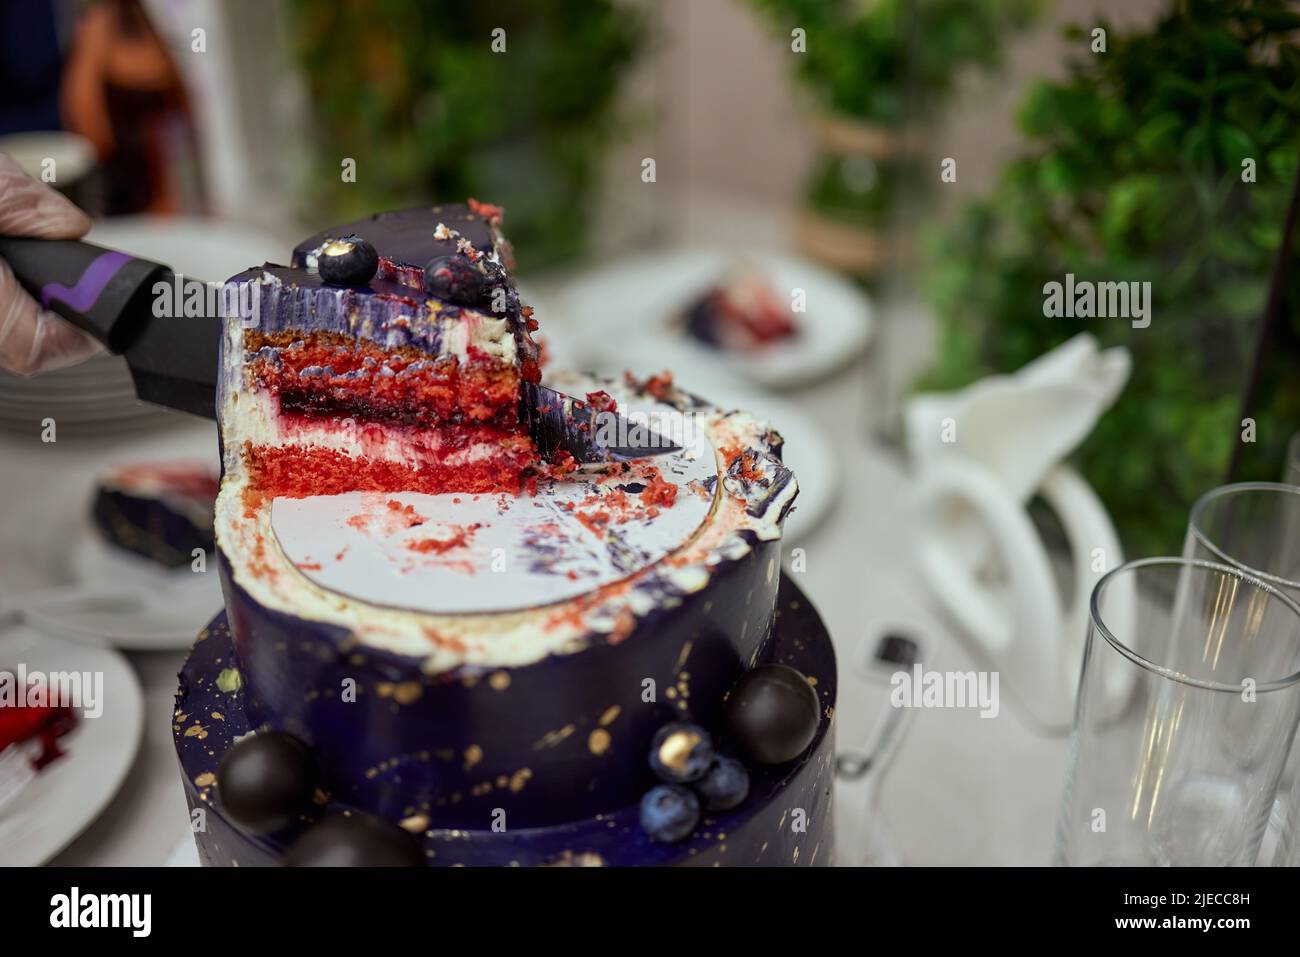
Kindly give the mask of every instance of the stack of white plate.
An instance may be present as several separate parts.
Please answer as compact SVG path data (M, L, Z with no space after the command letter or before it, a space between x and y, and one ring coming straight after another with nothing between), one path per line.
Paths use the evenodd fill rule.
M60 432L79 434L131 430L155 425L174 413L137 401L128 368L121 358L103 355L77 366L27 379L0 372L0 429L39 433L46 418L54 419ZM139 216L97 221L87 240L163 263L188 276L217 282L256 264L287 259L291 246L249 227L200 218Z
M95 357L78 366L31 378L22 378L0 372L0 428L23 432L40 433L45 419L54 419L58 430L73 433L130 430L161 421L168 413L158 407L139 402L136 397L129 372L122 358L106 356Z

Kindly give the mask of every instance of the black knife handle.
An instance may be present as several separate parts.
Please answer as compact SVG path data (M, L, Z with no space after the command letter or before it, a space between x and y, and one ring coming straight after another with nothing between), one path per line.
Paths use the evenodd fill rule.
M51 240L0 236L0 256L12 269L20 283L39 303L89 333L114 353L122 353L131 343L149 309L155 283L171 280L171 270L166 266L79 240Z

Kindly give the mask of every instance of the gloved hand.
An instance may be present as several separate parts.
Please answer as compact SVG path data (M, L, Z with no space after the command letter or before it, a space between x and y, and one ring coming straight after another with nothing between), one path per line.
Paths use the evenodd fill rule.
M75 364L101 350L101 346L90 336L53 313L44 309L21 288L8 266L0 259L0 368L26 376ZM91 224L87 215L55 190L25 174L9 156L0 153L0 235L37 237L50 239L79 238L89 230Z

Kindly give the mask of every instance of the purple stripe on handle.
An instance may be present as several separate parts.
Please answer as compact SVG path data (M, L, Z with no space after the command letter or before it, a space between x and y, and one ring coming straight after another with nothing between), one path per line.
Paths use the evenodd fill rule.
M107 251L96 258L86 268L74 287L70 288L60 283L52 282L43 286L41 292L42 307L49 308L52 301L59 300L67 304L79 313L85 313L93 305L109 282L132 257L121 252Z

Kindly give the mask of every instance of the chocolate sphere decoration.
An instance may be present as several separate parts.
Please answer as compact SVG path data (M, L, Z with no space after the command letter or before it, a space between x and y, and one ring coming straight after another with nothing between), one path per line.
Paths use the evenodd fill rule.
M276 832L293 823L308 806L318 785L318 769L310 750L296 737L282 731L266 731L241 739L227 751L218 768L217 785L222 807L233 820L250 832L264 834Z
M700 804L695 794L687 788L679 785L666 784L654 787L643 797L639 810L640 825L653 840L663 843L674 843L688 836L694 829L700 818Z
M378 269L379 259L377 252L372 244L358 236L354 235L329 241L317 254L317 269L322 281L337 285L365 285L374 277Z
M693 787L704 803L706 809L712 811L730 810L743 802L748 795L750 783L748 773L743 764L734 758L719 755L714 764L700 780L694 783Z
M748 758L761 764L783 764L801 755L812 742L820 722L820 706L816 693L803 674L785 665L769 664L757 668L743 675L732 688L725 703L723 719L727 735Z
M467 256L459 253L453 255L436 257L429 262L425 269L425 288L428 293L457 304L472 305L479 301L484 286L484 276Z
M692 724L674 722L665 725L658 730L652 740L649 759L651 768L660 779L671 784L688 783L702 778L714 762L714 749L711 737L704 729Z
M287 851L281 864L291 867L421 867L425 862L418 838L388 821L366 813L354 813L349 815L337 814L324 819L304 832Z

